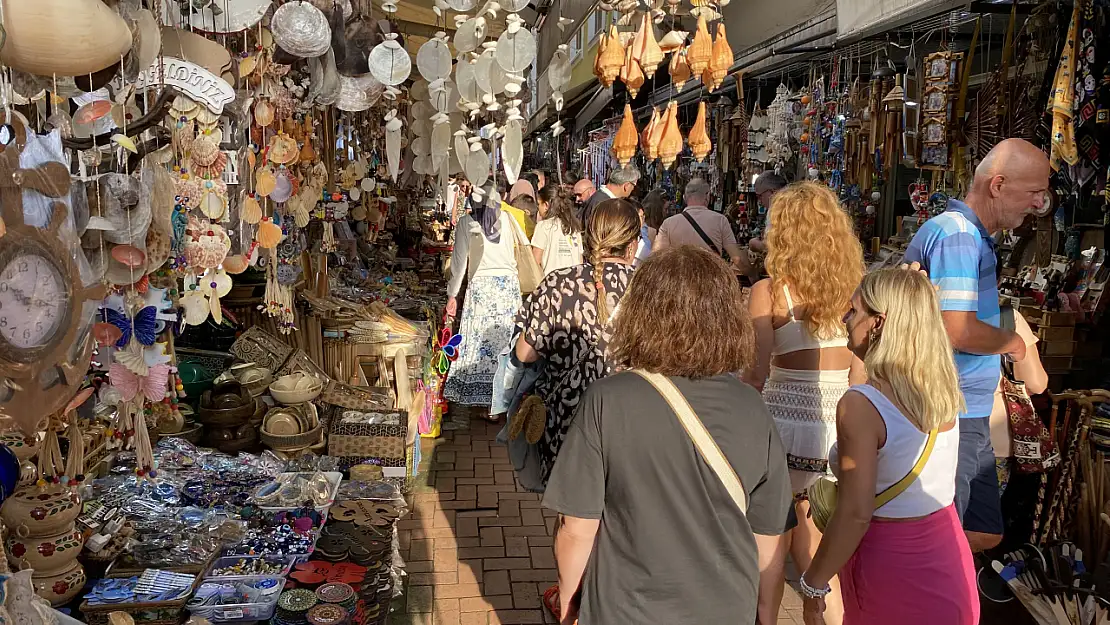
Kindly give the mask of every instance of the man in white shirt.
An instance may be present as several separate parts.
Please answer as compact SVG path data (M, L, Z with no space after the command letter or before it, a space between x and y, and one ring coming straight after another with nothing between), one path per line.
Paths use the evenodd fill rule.
M588 223L589 216L596 205L608 199L625 199L633 192L640 177L640 173L635 167L627 166L614 169L609 172L608 183L590 197L584 206L580 215L584 226Z
M710 201L710 186L703 178L693 178L687 183L683 195L687 205L682 213L669 217L662 223L652 247L653 253L671 246L690 245L704 247L719 255L727 255L734 269L752 279L759 279L751 266L741 254L730 223L724 215L707 208Z

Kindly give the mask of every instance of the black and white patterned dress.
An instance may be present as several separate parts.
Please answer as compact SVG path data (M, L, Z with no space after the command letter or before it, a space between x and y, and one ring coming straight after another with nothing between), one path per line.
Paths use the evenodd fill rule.
M546 482L583 394L591 383L612 373L613 369L605 354L611 328L599 324L592 264L583 264L551 272L525 302L517 321L523 329L523 336L546 363L536 385L536 393L544 400L547 411L547 422L544 436L539 445L543 467L542 476ZM610 313L615 310L633 275L633 268L629 265L606 263L603 275L606 299Z

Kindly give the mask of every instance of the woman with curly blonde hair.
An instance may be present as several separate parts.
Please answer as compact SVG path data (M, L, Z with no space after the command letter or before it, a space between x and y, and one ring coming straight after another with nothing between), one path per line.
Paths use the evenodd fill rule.
M788 186L774 195L768 215L766 271L770 277L754 284L749 304L756 335L756 363L744 378L761 391L786 449L799 524L786 538L797 568L805 569L816 550L821 535L808 517L805 490L828 470L829 451L836 439L836 406L851 383L865 380L862 364L849 352L843 318L849 302L863 275L862 251L848 215L842 210L834 193L820 183L800 182ZM837 592L827 598L826 624L840 625L842 612Z

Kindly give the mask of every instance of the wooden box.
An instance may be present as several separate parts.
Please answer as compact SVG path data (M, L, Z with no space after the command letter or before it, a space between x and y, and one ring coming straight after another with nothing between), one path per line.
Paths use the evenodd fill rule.
M1074 355L1076 348L1076 341L1065 340L1063 341L1042 341L1037 347L1042 357L1061 356L1070 356Z
M1042 365L1047 373L1069 373L1072 368L1073 356L1049 356L1041 358Z
M1076 321L1075 314L1070 312L1062 312L1042 311L1040 325L1045 326L1075 326Z
M1075 330L1075 326L1043 326L1038 329L1038 338L1042 341L1070 341L1074 339Z

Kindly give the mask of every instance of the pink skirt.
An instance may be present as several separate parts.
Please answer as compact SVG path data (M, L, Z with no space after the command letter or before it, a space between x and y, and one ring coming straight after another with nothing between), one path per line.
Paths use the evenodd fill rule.
M839 574L845 610L844 625L875 625L889 623L901 625L978 625L980 608L972 555L954 507L951 505L920 520L903 522L873 520L858 549Z

